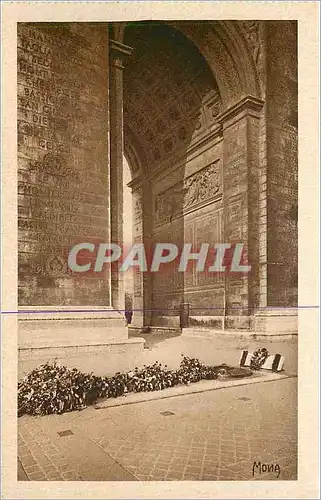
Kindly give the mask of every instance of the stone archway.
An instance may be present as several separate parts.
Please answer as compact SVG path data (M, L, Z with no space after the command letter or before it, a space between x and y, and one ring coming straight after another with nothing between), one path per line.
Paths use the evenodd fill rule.
M132 184L134 203L134 241L150 245L156 242L172 242L180 246L187 241L197 245L206 242L213 244L225 241L244 242L250 258L258 262L258 244L252 242L251 233L254 215L258 210L254 199L258 185L258 156L255 147L259 137L259 117L263 103L260 98L259 76L255 66L260 56L256 50L254 59L239 26L226 26L225 22L201 23L138 23L118 27L117 32L126 46L130 46L134 51L126 63L124 74L124 147L132 169ZM255 263L252 275L243 279L209 275L196 275L193 271L184 273L143 275L137 270L135 284L134 322L138 327L151 326L179 327L180 307L186 302L191 306L193 322L221 327L223 316L228 315L228 325L235 328L249 328L249 316L259 302L258 289L258 268ZM253 162L249 173L248 158Z
M69 252L80 242L110 242L123 244L123 149L132 168L132 189L136 208L135 237L146 244L161 240L166 242L207 241L243 242L253 271L245 277L225 276L223 282L188 272L167 278L136 275L136 307L143 312L134 318L138 327L154 325L178 325L178 309L182 303L191 304L193 323L221 326L223 317L227 327L267 332L296 332L297 280L297 29L295 21L229 21L187 22L172 21L158 24L166 33L168 61L163 72L156 71L162 51L154 49L154 57L141 68L142 72L126 80L130 71L134 71L135 53L139 44L152 47L154 23L144 23L18 23L18 80L19 308L27 315L19 317L25 325L27 341L39 346L55 314L57 330L66 335L63 319L75 319L84 331L83 320L103 319L103 326L74 339L75 321L64 342L87 345L88 339L99 344L101 337L126 337L123 284L118 270L103 269L101 276L94 270L95 254L85 255L90 265L88 275L67 266ZM138 101L133 96L136 80L142 94L140 114L151 126L138 126ZM259 307L282 307L282 311L269 310L259 313ZM169 314L150 314L156 308L171 310ZM147 81L150 75L157 76L155 89ZM161 104L164 84L170 85ZM36 307L41 309L39 316L30 314ZM30 332L32 317L37 328ZM194 54L191 62L185 55ZM207 313L211 307L217 315Z

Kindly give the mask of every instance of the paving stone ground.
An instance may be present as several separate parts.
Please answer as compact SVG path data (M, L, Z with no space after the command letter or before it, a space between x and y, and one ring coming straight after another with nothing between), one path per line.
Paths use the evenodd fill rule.
M293 377L279 380L192 394L128 405L99 409L91 407L79 412L41 417L22 416L18 421L19 432L18 447L18 480L55 481L84 480L89 481L202 480L292 480L297 478L297 378ZM218 337L212 340L195 338L173 337L146 335L147 348L138 364L161 361L171 367L178 366L181 353L197 357L207 365L226 362L237 366L241 349L253 350L264 346L272 353L282 353L285 357L285 371L295 375L297 367L297 341L268 342ZM253 462L264 464L278 464L281 470L279 478L275 472L261 472L256 466L253 474ZM21 367L23 372L28 367Z
M296 421L297 379L293 377L278 380L177 397L97 410L91 407L79 412L39 417L24 416L18 419L19 431L18 453L22 468L18 468L18 478L40 481L67 481L71 480L102 481L154 481L201 480L205 481L228 480L295 480L297 476L297 426ZM280 476L275 472L259 472L259 468L252 469L255 463L280 465Z

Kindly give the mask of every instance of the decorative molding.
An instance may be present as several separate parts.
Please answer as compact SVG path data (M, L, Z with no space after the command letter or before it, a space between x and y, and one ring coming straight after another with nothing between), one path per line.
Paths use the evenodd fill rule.
M260 29L260 21L256 20L242 20L240 22L242 30L251 50L253 59L256 65L257 63L258 65L261 50Z
M258 118L265 102L261 99L253 96L246 96L238 102L222 113L217 116L216 119L217 121L225 126L227 121L231 120L242 115L250 114L250 115Z
M130 181L127 185L131 188L133 192L142 186L143 180L142 174L139 174Z
M124 141L124 153L128 162L129 167L132 175L132 177L137 174L141 171L141 167L138 157L139 159L138 153L137 155L136 148L133 146L132 141L129 145L128 141ZM126 133L127 133L128 135L128 131L126 132L126 129L124 129L124 137Z
M133 50L133 48L122 43L118 41L110 39L110 47L112 54L117 54L117 56L121 55L125 56L128 56L132 54Z

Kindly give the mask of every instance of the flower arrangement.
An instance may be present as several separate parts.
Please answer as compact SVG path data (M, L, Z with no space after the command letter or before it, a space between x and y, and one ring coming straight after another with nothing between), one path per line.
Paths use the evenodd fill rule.
M261 348L256 351L254 351L250 361L250 368L253 370L260 370L261 368L264 364L269 355L269 351L265 348Z
M85 374L76 369L69 369L56 363L47 363L31 371L18 385L18 416L25 414L37 415L60 414L75 410L80 410L93 403L100 397L115 398L130 392L143 392L156 391L183 384L187 385L202 380L209 380L234 376L247 376L253 373L247 369L236 369L225 364L217 366L206 366L197 359L187 357L182 355L182 360L178 369L172 370L158 362L148 366L144 365L142 369L136 368L126 373L117 373L112 377L102 377L91 374Z

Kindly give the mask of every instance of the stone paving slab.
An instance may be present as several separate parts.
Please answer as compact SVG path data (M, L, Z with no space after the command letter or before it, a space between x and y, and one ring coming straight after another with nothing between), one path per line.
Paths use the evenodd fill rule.
M17 469L18 481L29 481L29 479L23 468L20 460L18 458L17 460Z
M137 480L129 472L119 465L105 452L88 439L84 431L75 429L66 435L60 436L55 426L49 426L45 430L41 424L41 417L32 417L25 419L19 419L19 431L18 452L21 463L25 472L30 480L70 480L74 481L81 480L92 480L101 481L108 477L112 480Z
M144 403L105 408L98 411L91 407L81 412L41 417L24 416L18 419L19 431L18 454L25 472L30 480L67 480L109 481L116 480L137 481L175 481L198 480L210 481L225 480L295 480L297 476L297 419L296 415L297 393L297 378L283 378L267 382L231 387L221 390L182 395L174 398L149 401ZM265 464L278 464L281 470L279 478L276 473L253 471L254 462Z

